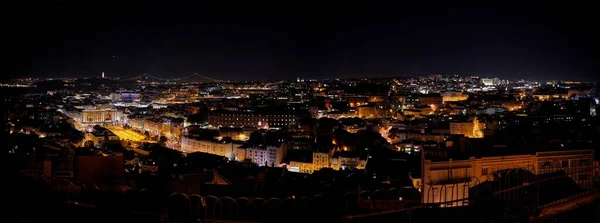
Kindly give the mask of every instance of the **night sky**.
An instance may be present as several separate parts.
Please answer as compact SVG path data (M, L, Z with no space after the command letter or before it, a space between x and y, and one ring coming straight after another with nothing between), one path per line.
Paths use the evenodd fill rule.
M311 4L300 1L281 1L280 5L220 1L224 5L188 5L177 1L125 3L105 1L50 1L3 7L8 11L3 36L7 36L5 55L9 57L8 65L2 68L4 77L74 77L97 76L104 71L109 76L130 77L145 73L161 77L179 77L196 73L215 78L229 80L361 77L421 76L435 73L537 79L589 79L596 74L598 35L597 13L591 5L565 5L555 1L479 1L457 3L453 1L419 1L402 5L378 4L374 1L316 1Z

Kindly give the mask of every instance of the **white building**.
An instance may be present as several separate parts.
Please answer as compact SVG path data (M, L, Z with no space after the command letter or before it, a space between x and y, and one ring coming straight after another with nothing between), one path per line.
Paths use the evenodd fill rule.
M234 157L235 153L235 149L242 144L235 141L213 139L211 140L199 139L187 137L183 137L181 146L180 150L185 153L201 152L206 153L222 156L229 158Z
M264 145L260 145L248 146L241 146L236 149L236 160L241 160L248 159L255 163L259 165L275 166L279 166L286 154L287 148L285 144L277 145Z
M97 106L84 106L79 108L75 110L67 111L62 111L64 114L78 123L85 126L89 126L109 124L113 124L117 122L123 121L124 117L123 112L109 105L99 105Z
M488 86L492 86L501 85L503 81L498 78L481 78L481 82L485 85Z

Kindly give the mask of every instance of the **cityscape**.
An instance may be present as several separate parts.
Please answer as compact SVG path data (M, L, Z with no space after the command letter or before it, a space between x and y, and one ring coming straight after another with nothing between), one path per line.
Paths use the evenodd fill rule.
M266 204L327 196L335 207L327 217L351 219L368 213L399 220L404 209L424 207L451 208L478 206L484 197L514 208L540 211L564 199L579 199L582 193L597 200L598 176L598 145L595 139L598 135L598 87L592 83L560 81L535 82L494 78L437 75L409 78L378 78L276 81L268 82L233 82L217 80L199 74L168 80L145 74L126 79L114 78L103 73L97 77L50 79L16 79L3 84L6 97L4 140L10 156L25 176L46 182L53 195L74 202L96 204L99 193L140 193L144 190L153 191L153 196L169 195L167 212L156 208L157 214L175 215L174 207L183 208L183 200L193 201L198 196L207 213L196 213L195 218L238 220L256 220L239 212L224 214L231 208L214 202L234 201L237 209L243 206L238 199L259 199ZM540 197L526 197L534 192Z
M170 73L154 70L158 64L177 70L188 65L169 62L166 56L154 65L142 55L138 58L149 69L138 71L136 66L116 61L129 53L104 54L104 48L120 44L99 38L92 40L104 43L85 48L109 59L91 59L86 52L67 57L48 48L46 53L32 49L31 66L15 62L6 72L12 74L0 80L2 121L0 143L8 160L6 197L8 222L238 222L426 222L447 221L470 222L600 222L600 82L578 75L568 76L560 70L548 75L524 75L493 68L488 72L479 72L480 68L465 72L424 72L415 68L414 75L376 72L361 74L368 66L348 63L338 71L357 70L351 75L305 75L301 72L277 73L283 70L297 69L295 61L275 64L277 72L269 73L266 68L231 60L227 67L240 66L235 72L203 72L203 67ZM308 68L317 68L315 61L326 57L306 55L304 44L283 49L293 51ZM314 20L302 21L298 33L309 33L306 29L325 20L340 26L347 23L334 23L332 17L317 13ZM76 52L67 37L76 31L56 31L65 42L60 51ZM155 34L160 41L173 42L190 33L177 33L174 27L169 37ZM173 20L166 20L158 26L186 27ZM189 56L204 60L205 56L180 53L176 60ZM213 27L216 36L233 34ZM447 62L432 62L432 66L445 67ZM61 1L55 1L50 7L65 7ZM83 19L72 24L97 24ZM308 47L325 55L329 50ZM242 53L224 48L224 54ZM335 11L331 15L354 17ZM261 57L247 63L260 64ZM183 13L165 14L179 18ZM382 27L368 22L367 27ZM109 24L117 31L120 25ZM282 55L281 60L294 60ZM223 41L222 46L235 44ZM254 74L258 69L266 74Z

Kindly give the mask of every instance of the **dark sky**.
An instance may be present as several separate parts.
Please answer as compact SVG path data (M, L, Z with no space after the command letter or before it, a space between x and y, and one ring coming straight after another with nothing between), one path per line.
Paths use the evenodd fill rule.
M591 5L576 5L562 1L447 1L419 1L401 4L380 4L374 1L290 1L280 5L221 1L223 5L192 5L174 1L141 1L136 4L105 1L50 1L2 8L8 11L4 35L8 37L6 55L10 57L8 66L3 67L5 76L72 76L99 76L102 71L111 76L131 77L144 73L162 77L178 77L196 73L219 79L274 79L343 77L418 76L434 73L540 79L588 79L595 74L598 34L597 13Z

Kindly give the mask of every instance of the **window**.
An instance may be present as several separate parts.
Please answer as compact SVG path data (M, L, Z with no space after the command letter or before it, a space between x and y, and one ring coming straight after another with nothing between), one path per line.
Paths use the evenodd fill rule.
M579 177L580 182L581 181L588 180L588 174L580 174Z
M488 168L482 168L481 175L488 175Z
M569 161L567 160L562 160L561 163L561 167L565 168L569 166Z
M547 161L543 163L541 167L543 169L547 169L552 167L552 166L551 162Z
M581 159L579 162L579 165L582 166L587 166L591 164L591 163L590 161L585 159Z

